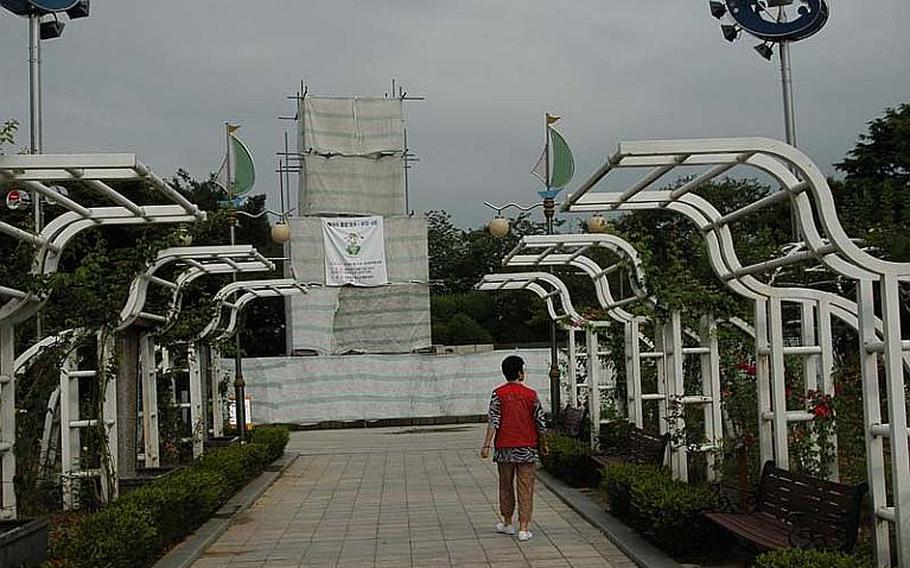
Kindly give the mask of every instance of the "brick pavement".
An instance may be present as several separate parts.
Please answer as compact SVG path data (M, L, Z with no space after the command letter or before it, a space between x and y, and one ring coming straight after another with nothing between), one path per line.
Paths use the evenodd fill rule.
M481 568L634 567L633 563L599 532L538 483L535 497L534 538L524 543L494 532L498 496L495 465L476 456L483 437L483 425L302 432L293 434L288 451L302 455L249 510L242 514L214 544L193 564L193 568L230 567L437 568L446 567Z

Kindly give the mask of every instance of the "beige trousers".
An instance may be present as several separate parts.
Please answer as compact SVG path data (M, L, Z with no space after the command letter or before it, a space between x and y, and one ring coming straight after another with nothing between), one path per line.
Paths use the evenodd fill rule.
M498 463L499 479L499 492L500 512L505 519L512 518L516 503L516 485L517 489L518 519L520 525L530 523L533 510L533 498L537 467L535 463Z

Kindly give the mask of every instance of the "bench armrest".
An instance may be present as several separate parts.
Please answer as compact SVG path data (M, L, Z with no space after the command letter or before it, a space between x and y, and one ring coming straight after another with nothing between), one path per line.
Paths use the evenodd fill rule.
M800 548L809 548L830 551L842 551L848 548L850 544L850 539L847 526L843 523L832 524L828 521L824 521L812 514L801 512L791 512L785 520L790 526L789 541L792 546Z
M719 509L723 512L740 513L750 513L755 511L757 507L757 493L750 490L746 490L733 486L717 483L711 485L711 490L719 500L720 505Z

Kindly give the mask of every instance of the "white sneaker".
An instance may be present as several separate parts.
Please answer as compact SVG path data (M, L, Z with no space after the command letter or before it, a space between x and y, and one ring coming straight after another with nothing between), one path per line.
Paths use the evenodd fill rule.
M518 531L517 536L518 540L523 542L531 539L533 535L531 531Z
M513 525L505 525L502 521L496 523L496 531L501 534L514 535L517 533Z

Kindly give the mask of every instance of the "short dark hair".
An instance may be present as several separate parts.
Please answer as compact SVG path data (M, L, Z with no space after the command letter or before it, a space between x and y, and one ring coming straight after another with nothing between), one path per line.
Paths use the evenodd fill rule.
M503 374L507 381L514 381L518 379L521 372L524 368L525 362L520 356L510 355L503 360L501 365Z

